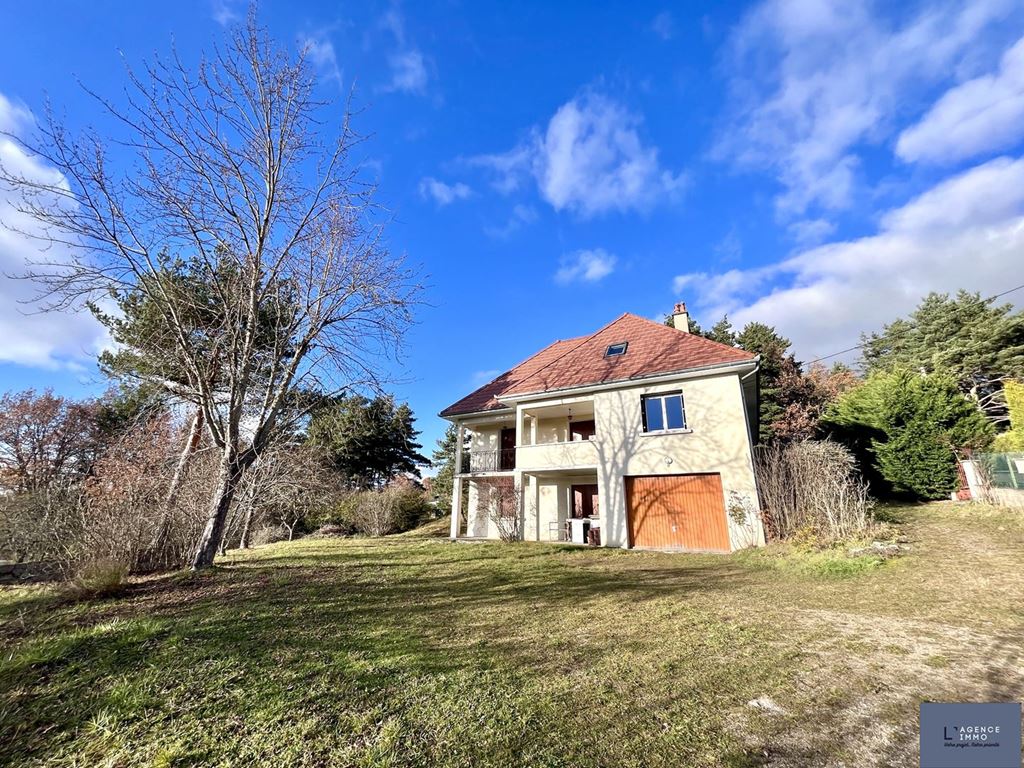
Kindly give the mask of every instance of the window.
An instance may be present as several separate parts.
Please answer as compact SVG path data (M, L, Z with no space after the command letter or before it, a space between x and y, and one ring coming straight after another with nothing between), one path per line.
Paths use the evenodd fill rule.
M685 411L681 392L670 392L656 395L644 396L642 402L643 428L645 432L654 432L686 428Z
M624 355L628 346L628 342L621 342L609 346L606 351L606 357L619 356Z

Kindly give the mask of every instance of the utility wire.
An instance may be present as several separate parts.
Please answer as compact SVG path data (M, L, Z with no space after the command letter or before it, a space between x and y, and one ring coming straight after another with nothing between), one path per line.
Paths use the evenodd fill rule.
M867 341L837 352L822 356L808 362L804 365L810 365L853 351L866 347L871 341ZM982 300L986 303L992 302L997 299L1019 290L1024 289L1024 284L1022 284L1004 291Z

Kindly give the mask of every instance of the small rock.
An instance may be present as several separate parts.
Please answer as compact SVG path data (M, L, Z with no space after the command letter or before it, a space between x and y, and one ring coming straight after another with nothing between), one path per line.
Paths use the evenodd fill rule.
M885 559L895 557L910 549L909 544L895 543L890 543L874 541L870 546L848 550L847 554L852 557L871 555L879 556Z
M754 699L748 702L748 706L773 714L781 715L787 712L769 697L765 696Z

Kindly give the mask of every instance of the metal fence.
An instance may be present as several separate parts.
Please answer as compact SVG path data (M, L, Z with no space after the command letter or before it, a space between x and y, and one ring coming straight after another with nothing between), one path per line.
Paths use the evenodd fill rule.
M972 457L986 474L988 482L993 488L1004 488L1018 490L1024 490L1024 453L977 453Z
M511 471L515 469L515 448L494 450L474 450L463 453L461 473L469 473Z
M976 453L968 461L961 462L973 499L1003 506L1024 508L1024 453Z

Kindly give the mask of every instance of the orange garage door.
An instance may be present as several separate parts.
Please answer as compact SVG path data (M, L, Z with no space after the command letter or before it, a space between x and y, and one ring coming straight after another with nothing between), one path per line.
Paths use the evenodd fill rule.
M720 474L694 474L690 475L625 477L627 509L631 545L639 547L674 548L701 550L730 551L729 538Z

